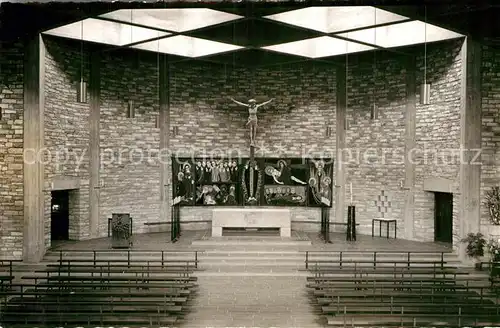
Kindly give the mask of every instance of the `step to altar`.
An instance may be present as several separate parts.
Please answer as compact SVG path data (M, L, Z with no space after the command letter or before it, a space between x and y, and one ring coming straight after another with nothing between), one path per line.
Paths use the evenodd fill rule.
M263 247L270 246L308 246L312 245L311 240L304 240L288 237L262 236L224 236L220 237L205 237L200 240L196 240L192 241L192 246L226 246L230 245L239 246L259 246Z

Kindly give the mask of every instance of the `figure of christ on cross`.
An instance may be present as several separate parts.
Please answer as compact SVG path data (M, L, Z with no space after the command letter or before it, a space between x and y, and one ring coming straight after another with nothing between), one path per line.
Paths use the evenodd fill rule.
M255 99L249 99L248 104L240 102L232 98L230 98L232 101L239 105L243 106L248 107L248 111L249 115L247 124L245 125L249 126L250 132L250 144L251 146L255 146L255 142L257 130L257 112L258 108L267 104L268 104L274 100L274 98L260 104L257 104Z

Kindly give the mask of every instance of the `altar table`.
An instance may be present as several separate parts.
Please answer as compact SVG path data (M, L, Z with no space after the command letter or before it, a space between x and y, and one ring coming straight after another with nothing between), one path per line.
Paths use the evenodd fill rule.
M217 237L221 237L223 228L280 228L280 237L291 237L291 224L290 209L247 208L218 208L213 209L212 226L212 236Z

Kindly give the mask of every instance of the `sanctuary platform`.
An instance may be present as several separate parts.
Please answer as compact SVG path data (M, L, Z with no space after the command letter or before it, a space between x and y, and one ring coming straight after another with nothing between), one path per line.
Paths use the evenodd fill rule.
M330 233L331 244L325 244L317 232L306 232L291 230L291 237L287 238L269 236L259 232L252 233L244 232L240 233L236 232L232 232L222 237L212 237L211 230L182 231L182 236L178 242L172 243L169 239L170 235L169 232L163 232L143 234L136 234L132 236L133 244L131 248L139 250L179 249L194 248L202 251L204 247L199 243L210 244L214 244L225 241L230 241L234 244L239 244L243 247L252 241L260 241L262 246L267 242L272 241L276 242L281 241L309 241L303 250L359 251L398 251L402 252L413 251L452 252L452 248L446 244L431 242L421 242L402 239L388 239L384 237L373 237L366 235L358 235L356 242L346 242L344 233ZM110 248L111 242L111 238L107 237L81 241L62 241L54 242L50 250L73 250L106 249Z

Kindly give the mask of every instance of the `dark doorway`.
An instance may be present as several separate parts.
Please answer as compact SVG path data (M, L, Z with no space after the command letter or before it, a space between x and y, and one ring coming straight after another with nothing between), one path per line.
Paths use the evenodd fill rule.
M69 240L69 190L61 190L59 191L53 191L51 194L51 240Z
M435 192L435 221L434 238L436 242L452 243L453 221L453 194L449 193L443 193Z

